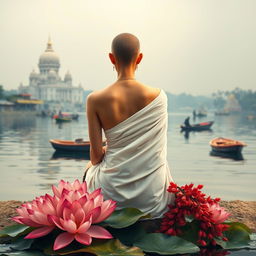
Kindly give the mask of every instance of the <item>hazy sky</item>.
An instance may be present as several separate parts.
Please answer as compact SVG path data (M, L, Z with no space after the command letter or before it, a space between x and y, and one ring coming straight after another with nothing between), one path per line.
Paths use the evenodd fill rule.
M108 58L108 54L113 37L122 32L129 32L137 35L141 42L141 49L144 54L144 58L137 72L137 78L143 82L155 87L160 87L170 92L175 93L209 94L219 89L230 90L236 87L247 89L256 89L256 0L107 0L0 0L0 83L7 89L14 89L18 87L19 83L28 84L28 78L32 68L38 69L37 65L40 54L45 50L49 32L52 39L54 49L60 57L61 64L60 75L64 75L68 68L71 72L75 86L81 82L85 89L99 89L111 83L116 77Z

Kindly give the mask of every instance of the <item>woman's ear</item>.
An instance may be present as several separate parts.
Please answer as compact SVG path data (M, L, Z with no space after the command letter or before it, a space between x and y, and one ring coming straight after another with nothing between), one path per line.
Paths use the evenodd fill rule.
M114 55L111 53L109 53L109 57L112 64L115 65L116 63L116 61Z
M137 58L136 63L137 64L139 64L141 61L143 57L143 55L144 54L140 53Z

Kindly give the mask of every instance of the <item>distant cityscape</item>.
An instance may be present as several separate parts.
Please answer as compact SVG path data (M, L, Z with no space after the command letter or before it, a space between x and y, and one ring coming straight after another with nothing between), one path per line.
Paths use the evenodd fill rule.
M39 72L32 70L29 76L29 81L28 85L20 84L17 90L12 90L8 91L4 89L4 85L0 85L0 111L17 110L34 111L41 112L39 111L53 112L55 113L60 111L73 112L85 111L85 103L87 95L93 90L84 90L81 84L74 86L72 80L73 80L70 71L67 71L63 79L59 76L60 62L59 55L54 51L51 39L49 38L44 52L40 55L38 65ZM191 111L212 110L224 114L232 112L246 112L255 115L256 111L256 91L248 90L243 90L238 87L231 91L219 91L208 96L195 96L185 93L177 95L167 92L168 100L168 110L172 112L183 111Z
M16 108L21 109L47 111L79 111L83 108L84 98L84 90L81 84L77 86L73 86L71 73L67 71L63 79L59 76L60 62L59 56L53 49L51 40L49 37L47 44L46 50L40 55L38 65L39 72L32 70L29 76L29 84L27 85L20 84L17 91L13 94L16 94L15 101ZM11 107L13 102L10 103L6 102L9 108Z

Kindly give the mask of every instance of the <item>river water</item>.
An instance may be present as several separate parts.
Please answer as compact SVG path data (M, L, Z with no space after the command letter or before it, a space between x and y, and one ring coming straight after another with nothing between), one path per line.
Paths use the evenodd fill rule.
M225 200L256 200L256 121L250 121L240 115L226 116L216 116L209 114L207 118L194 121L201 122L211 119L215 121L211 131L193 132L186 136L180 132L179 126L189 114L186 113L170 113L168 131L168 161L170 165L173 178L179 185L189 183L204 184L204 192L215 197L220 197ZM6 114L0 113L0 165L1 169L0 190L0 200L29 200L37 196L50 192L51 185L56 183L61 179L72 181L77 178L81 179L89 156L81 155L75 156L56 155L49 142L52 138L71 140L78 138L88 139L86 118L82 112L79 120L69 123L57 124L53 119L32 116L27 113L19 114ZM243 150L239 159L224 158L217 156L211 156L209 142L212 138L220 136L240 140L248 144Z

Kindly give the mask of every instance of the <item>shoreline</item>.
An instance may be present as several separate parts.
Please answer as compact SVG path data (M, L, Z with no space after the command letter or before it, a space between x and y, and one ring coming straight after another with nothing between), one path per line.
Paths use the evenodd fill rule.
M232 221L236 221L241 222L247 225L252 231L252 232L256 232L256 201L247 201L235 200L233 201L221 201L220 204L221 206L226 208L228 212L232 213L231 214L230 218L227 220ZM15 223L9 218L13 217L17 215L16 210L16 208L20 206L23 202L14 200L11 200L7 201L0 201L0 230L7 226L11 225Z

